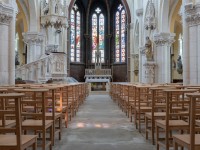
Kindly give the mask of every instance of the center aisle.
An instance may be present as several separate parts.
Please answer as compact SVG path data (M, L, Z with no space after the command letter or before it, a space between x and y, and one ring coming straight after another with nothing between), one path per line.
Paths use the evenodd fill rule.
M156 148L144 139L142 135L138 133L134 126L125 115L111 99L108 95L90 95L85 102L80 108L77 114L69 124L69 126L67 129L63 129L62 140L60 141L56 141L56 145L54 146L53 150L153 150Z

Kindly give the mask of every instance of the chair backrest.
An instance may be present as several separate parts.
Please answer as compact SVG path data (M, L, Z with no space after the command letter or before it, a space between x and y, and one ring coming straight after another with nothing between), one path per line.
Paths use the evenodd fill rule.
M21 100L24 95L25 94L15 93L10 93L6 94L0 94L0 100L1 108L0 106L1 121L0 130L0 134L12 133L16 134L17 140L17 149L21 149L21 117L21 112L20 108ZM16 123L15 127L7 127L6 124L6 116L9 115L13 115L15 116L14 119ZM5 108L5 103L10 100L14 100L13 101L15 105L15 108L11 110Z

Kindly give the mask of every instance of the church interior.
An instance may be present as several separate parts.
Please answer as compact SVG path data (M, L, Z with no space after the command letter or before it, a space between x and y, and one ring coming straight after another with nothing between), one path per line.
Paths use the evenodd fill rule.
M200 7L200 0L0 0L0 150L47 150L92 150L96 149L111 150L172 150L200 150L200 65Z

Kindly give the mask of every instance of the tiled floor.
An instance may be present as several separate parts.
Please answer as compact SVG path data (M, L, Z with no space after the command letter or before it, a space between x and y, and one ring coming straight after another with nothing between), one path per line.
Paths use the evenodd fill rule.
M56 144L53 148L53 150L155 150L155 146L151 145L150 141L146 141L144 137L136 130L134 126L125 115L111 99L108 95L90 95L87 99L83 105L81 106L77 115L70 123L68 128L63 130L62 141L57 141L56 139Z

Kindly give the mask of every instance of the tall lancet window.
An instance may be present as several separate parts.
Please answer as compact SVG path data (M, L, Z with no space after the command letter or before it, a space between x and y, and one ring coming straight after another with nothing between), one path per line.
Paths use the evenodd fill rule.
M101 63L104 63L105 61L104 48L105 50L104 46L105 40L104 41L105 37L105 19L103 14L100 8L97 8L93 14L92 17L92 63L95 63L95 53L99 48L99 50L101 53Z
M70 40L71 48L71 54L70 58L71 62L80 62L81 60L80 61L81 55L81 27L80 29L81 23L81 15L78 7L77 6L76 4L71 11L71 36L70 34L71 38Z
M115 16L115 62L120 63L124 63L126 60L126 13L123 6L120 4L117 9Z

